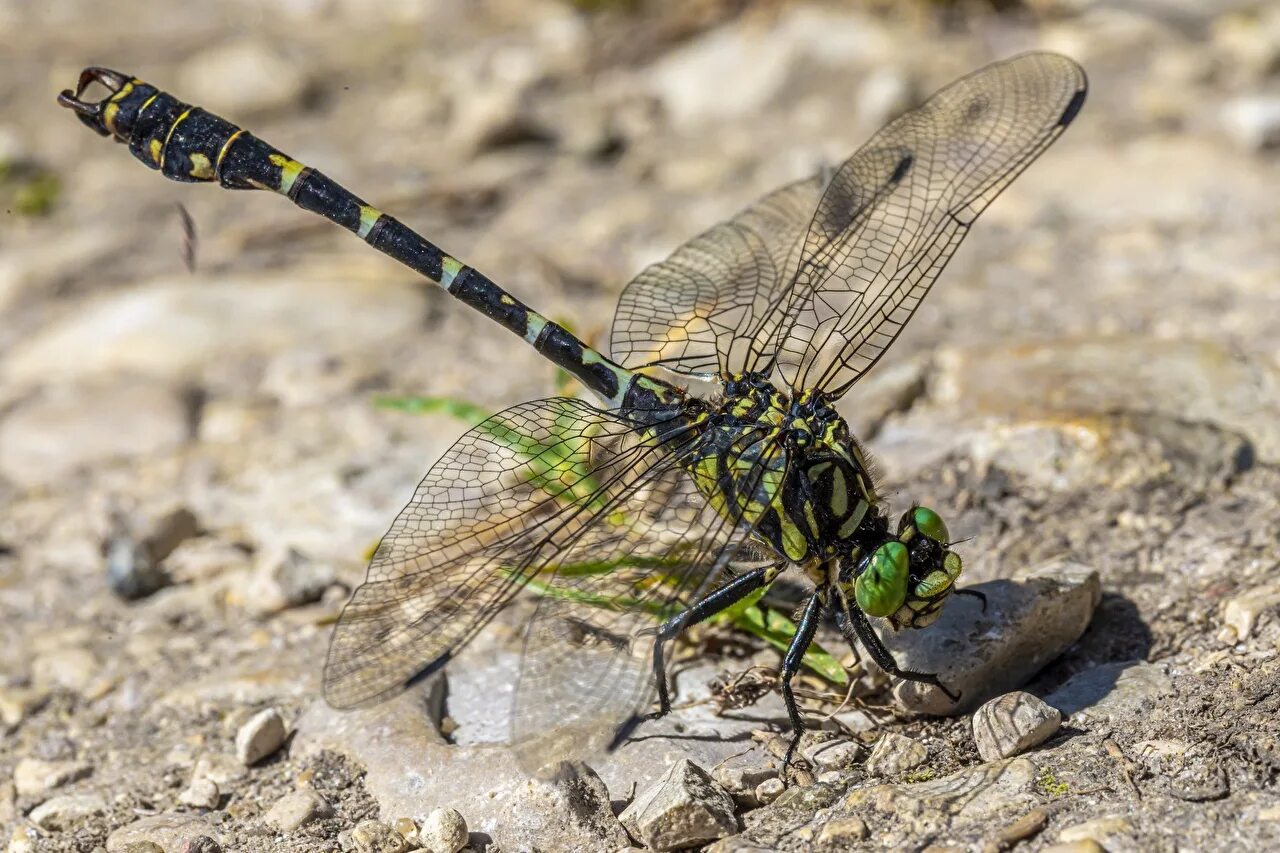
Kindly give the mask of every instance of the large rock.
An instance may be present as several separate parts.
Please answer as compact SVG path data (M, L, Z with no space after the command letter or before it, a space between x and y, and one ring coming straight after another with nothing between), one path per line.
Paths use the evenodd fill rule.
M724 837L736 831L738 826L732 797L711 779L707 772L688 760L675 763L657 784L639 794L618 818L632 836L651 849L664 851L688 848Z
M1104 664L1079 673L1045 698L1045 702L1057 709L1075 725L1131 719L1172 690L1172 683L1163 665L1136 661Z
M986 595L985 611L981 602L973 596L953 595L937 622L925 629L889 633L882 638L902 668L938 674L943 683L959 694L959 701L953 701L937 688L916 682L900 681L893 691L902 706L918 712L942 715L960 713L974 708L993 697L1021 686L1082 636L1101 597L1100 577L1092 568L1072 563L1056 563L1040 567L1018 579L987 582L971 588Z

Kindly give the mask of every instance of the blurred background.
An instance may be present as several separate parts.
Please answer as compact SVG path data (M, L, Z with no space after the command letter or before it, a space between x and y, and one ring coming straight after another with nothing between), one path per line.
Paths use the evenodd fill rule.
M348 236L273 196L167 183L54 104L86 64L131 73L238 123L401 219L539 309L603 347L618 293L635 272L772 187L841 161L883 123L964 72L1030 48L1063 51L1086 67L1092 89L1078 121L985 215L889 358L846 399L845 411L881 461L893 499L951 507L951 531L971 537L969 569L980 579L1065 553L1102 568L1104 588L1125 594L1166 652L1191 634L1211 645L1216 601L1272 569L1273 514L1264 492L1223 493L1245 471L1280 458L1275 400L1280 324L1280 5L1262 0L775 2L644 0L212 0L182 4L0 0L0 572L0 771L21 755L111 755L117 772L183 766L245 709L270 701L297 708L314 699L328 620L363 573L364 557L423 474L467 424L444 411L409 414L375 406L378 394L431 394L488 411L556 392L556 375L519 341ZM132 799L109 810L170 803L177 789L152 776L120 786ZM1121 627L1091 646L1100 660L1136 638ZM1165 428L1168 423L1214 424L1210 437ZM32 801L8 796L10 818Z

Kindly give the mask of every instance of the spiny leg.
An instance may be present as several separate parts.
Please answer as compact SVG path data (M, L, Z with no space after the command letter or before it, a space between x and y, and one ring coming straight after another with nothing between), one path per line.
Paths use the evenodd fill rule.
M953 702L958 702L961 696L946 687L934 673L924 673L901 668L875 632L862 611L854 607L847 612L837 612L837 625L852 647L857 640L867 650L877 665L888 674L896 678L928 684L937 687Z
M663 643L677 636L686 627L700 622L731 606L752 592L773 582L781 569L780 565L761 567L734 578L698 601L687 610L665 622L658 628L654 643L653 664L659 695L659 710L649 718L665 716L671 709L669 692L665 671Z
M787 650L784 660L781 680L782 684L781 689L793 732L793 736L783 761L783 775L784 779L805 730L791 686L791 679L800 667L804 655L815 636L822 610L822 590L817 590L809 598L800 617L795 634Z

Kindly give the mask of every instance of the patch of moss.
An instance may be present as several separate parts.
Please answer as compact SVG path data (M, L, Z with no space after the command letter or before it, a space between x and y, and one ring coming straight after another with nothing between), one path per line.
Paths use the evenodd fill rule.
M908 783L913 783L929 781L937 777L937 771L927 767L909 771L903 775L902 780Z
M1044 767L1037 778L1036 783L1037 789L1043 794L1050 797L1057 797L1070 793L1070 786L1056 777L1050 767Z

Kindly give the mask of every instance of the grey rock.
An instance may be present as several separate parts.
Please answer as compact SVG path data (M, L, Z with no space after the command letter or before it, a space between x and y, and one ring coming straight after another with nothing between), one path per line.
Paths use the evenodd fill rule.
M235 738L236 755L240 762L246 766L255 764L276 752L285 742L287 735L287 729L279 710L275 708L268 708L254 715L237 732Z
M335 577L333 564L314 560L296 548L288 548L281 551L270 551L263 556L248 584L244 599L249 609L256 614L265 615L318 601L326 589L334 583Z
M935 715L956 714L976 707L988 699L1020 687L1079 638L1085 631L1102 594L1097 571L1074 563L1056 563L1040 567L1018 579L994 581L971 587L986 596L986 609L972 596L953 596L938 620L926 630L898 632L882 639L903 669L937 673L942 682L961 696L956 703L935 687L905 680L898 683L893 690L898 702L908 710Z
M754 794L756 801L761 805L767 805L778 799L787 787L780 777L775 777L761 782L755 789Z
M130 845L148 842L155 844L168 853L179 853L185 845L204 836L215 843L219 843L219 834L207 818L190 814L172 812L143 818L115 830L107 836L106 846L108 853L125 853Z
M184 840L178 849L179 853L222 853L222 847L216 840L209 836L202 835Z
M17 795L30 797L41 796L54 789L86 777L92 773L93 768L91 764L75 761L46 761L30 758L24 758L18 762L13 771L13 781Z
M653 850L677 850L716 840L735 832L738 826L732 798L702 769L688 760L675 762L658 783L643 792L619 815L619 819L633 837Z
M101 794L68 794L51 797L31 811L28 817L35 825L45 830L58 831L69 829L86 818L103 813L108 805Z
M291 832L314 820L330 816L334 812L328 802L318 793L308 788L289 793L277 800L264 816L264 820L285 832Z
M842 769L852 766L862 757L864 751L861 745L852 741L839 739L825 741L813 744L803 750L801 756L816 770L823 770Z
M866 762L866 771L872 775L890 776L900 774L923 764L928 759L928 751L924 746L914 739L892 732L885 732L873 748Z
M1075 725L1087 725L1096 722L1112 722L1130 719L1172 690L1172 683L1162 665L1134 661L1105 664L1078 674L1045 698L1045 702L1057 709Z
M1061 712L1034 696L1020 691L1014 691L986 702L975 712L972 721L975 744L980 755L986 762L1012 757L1041 744L1057 732L1061 724Z
M134 533L126 517L118 513L112 518L112 532L104 547L109 585L116 594L127 600L137 600L152 594L170 583L170 577L161 564L180 544L198 533L198 523L195 514L185 507L179 507L152 521L148 528L140 533Z
M745 808L755 808L760 804L756 797L756 789L762 783L778 776L778 768L760 765L758 757L752 751L723 763L712 770L712 778L731 795L739 806Z
M366 820L353 827L350 836L355 849L361 853L402 853L410 848L408 841L391 826L376 820Z
M456 853L468 844L468 829L465 819L457 810L450 808L440 808L431 812L419 827L417 834L419 845L431 853Z
M213 809L218 806L221 795L218 785L212 780L208 778L196 778L191 781L190 785L180 793L178 798L180 803L195 808Z
M1259 94L1235 98L1222 107L1222 121L1224 130L1241 147L1251 151L1261 151L1280 146L1280 95Z

